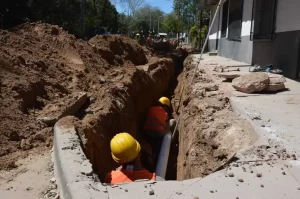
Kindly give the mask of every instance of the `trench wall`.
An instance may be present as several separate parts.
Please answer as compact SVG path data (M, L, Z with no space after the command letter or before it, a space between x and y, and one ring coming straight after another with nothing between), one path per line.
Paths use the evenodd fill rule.
M142 132L138 131L139 127L139 123L143 123L145 115L144 114L151 105L159 99L168 88L170 80L174 72L173 63L171 59L164 58L160 59L150 60L147 65L139 66L126 69L127 76L113 86L102 87L103 92L101 103L91 106L93 114L88 115L84 118L80 127L78 127L83 144L84 151L93 165L94 171L99 175L100 179L103 179L106 173L118 167L111 157L110 148L110 141L114 135L120 132L127 132L137 138L141 145L143 151L151 152L148 145L143 139Z

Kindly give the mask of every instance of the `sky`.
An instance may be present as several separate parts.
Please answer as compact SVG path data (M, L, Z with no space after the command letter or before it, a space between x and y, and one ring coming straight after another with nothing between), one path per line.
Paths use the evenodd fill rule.
M158 7L163 11L166 13L170 13L172 11L173 1L174 0L145 0L146 3L154 7ZM118 12L122 12L123 10L122 8L119 4L115 7L117 8Z

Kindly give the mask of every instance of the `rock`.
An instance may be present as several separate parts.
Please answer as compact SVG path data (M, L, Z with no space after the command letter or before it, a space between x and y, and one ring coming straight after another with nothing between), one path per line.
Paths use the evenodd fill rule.
M255 175L260 178L261 176L262 178L262 174L258 173Z
M248 93L260 92L268 87L270 83L270 80L267 74L260 72L254 72L256 73L252 73L235 78L232 82L232 86L237 90L241 92Z
M210 193L214 193L214 191L212 190L210 190Z
M56 181L56 179L55 178L51 178L50 181L51 183L55 183Z
M230 177L234 177L234 174L233 173L229 173L228 176Z
M242 179L238 179L239 182L244 182L244 180Z
M284 172L281 173L284 175L286 175L286 173Z
M203 85L203 87L205 90L206 91L217 91L219 88L217 84L210 83L208 84Z
M28 150L32 148L32 146L28 140L24 139L22 139L20 145L21 149L26 150Z
M128 192L128 189L123 190L126 192Z
M57 101L52 104L48 104L42 111L40 116L36 119L41 121L49 126L53 126L57 120L58 121L61 118L66 116L75 114L86 102L87 100L87 93L83 92L77 92L69 95Z
M281 90L285 89L285 85L283 83L281 84L269 84L267 88L266 87L266 91L272 92Z
M149 195L154 195L154 191L152 190L150 190L149 193Z
M241 76L242 75L237 72L228 72L226 73L219 73L218 75L220 78L224 78L230 80L232 80L236 78Z
M275 74L269 73L265 73L269 76L270 82L270 84L282 84L286 82L286 80L284 76L282 75Z
M261 185L262 189L264 186L265 185Z

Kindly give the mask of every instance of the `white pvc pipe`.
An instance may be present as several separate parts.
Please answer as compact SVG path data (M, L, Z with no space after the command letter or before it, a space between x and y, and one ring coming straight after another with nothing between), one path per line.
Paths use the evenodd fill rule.
M165 179L166 172L167 168L169 155L171 142L172 134L173 133L169 132L164 136L163 141L161 147L155 172L157 176L161 177Z

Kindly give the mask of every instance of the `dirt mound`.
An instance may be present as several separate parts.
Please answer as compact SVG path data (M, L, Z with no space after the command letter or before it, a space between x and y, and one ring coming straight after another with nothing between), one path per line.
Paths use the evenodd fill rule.
M128 89L133 92L139 89L150 89L151 84L146 83L154 80L142 69L138 69L135 65L145 65L153 54L144 51L135 41L123 36L98 36L88 41L78 40L57 26L39 23L27 23L8 31L0 30L0 105L1 109L0 136L0 169L12 167L15 160L27 154L30 149L40 149L52 146L52 128L37 119L46 105L62 100L74 92L86 92L89 100L85 106L76 116L91 125L95 125L96 121L89 117L100 112L110 114L115 111L123 110L123 105L129 103L127 111L134 111L129 108L133 101L126 101L126 96L131 95L124 90ZM157 65L173 65L169 60L159 60L156 57ZM108 119L107 124L113 125L115 121ZM146 82L144 86L139 84L141 80ZM117 96L124 101L113 100ZM154 92L161 93L162 89ZM124 120L122 124L129 122ZM139 97L135 96L130 99Z

